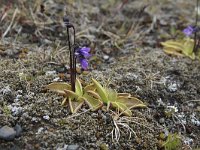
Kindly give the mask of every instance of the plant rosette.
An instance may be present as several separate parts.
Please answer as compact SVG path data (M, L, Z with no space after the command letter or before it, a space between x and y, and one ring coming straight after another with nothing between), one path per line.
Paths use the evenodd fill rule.
M74 93L71 89L71 85L67 83L63 82L55 82L50 84L46 86L46 89L56 92L64 96L64 100L62 101L62 105L68 104L72 113L76 113L81 107L85 102L90 108L93 111L100 109L102 106L106 106L107 110L111 108L123 114L128 116L132 116L131 108L146 108L147 106L140 100L134 97L127 93L118 93L114 90L110 88L106 87L103 87L99 82L94 79L92 79L92 83L87 85L83 87L79 79L76 79L76 89Z

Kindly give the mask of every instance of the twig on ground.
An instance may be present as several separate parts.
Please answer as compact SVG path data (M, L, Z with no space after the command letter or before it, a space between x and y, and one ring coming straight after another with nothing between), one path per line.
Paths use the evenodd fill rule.
M8 27L4 33L3 32L2 39L7 35L11 28L13 24L14 20L16 16L19 11L18 8L16 8L13 15L12 19Z

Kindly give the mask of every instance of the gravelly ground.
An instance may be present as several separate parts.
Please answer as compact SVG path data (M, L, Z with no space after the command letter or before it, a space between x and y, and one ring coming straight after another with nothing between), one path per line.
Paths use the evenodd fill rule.
M83 1L66 3L60 0L55 2L49 0L44 3L45 7L45 14L40 14L39 12L41 1L28 2L12 4L5 19L1 22L0 35L3 36L12 19L15 8L19 8L20 12L15 18L12 28L0 42L0 128L6 125L13 128L18 123L22 128L21 135L10 141L0 140L0 149L68 149L72 148L77 149L127 149L162 149L161 146L166 139L162 138L161 134L174 133L178 133L181 139L182 144L180 149L198 149L200 145L199 115L200 107L200 74L199 76L200 65L199 61L181 57L174 57L166 55L160 46L159 42L174 37L170 32L170 28L174 27L180 31L187 25L192 23L191 10L195 9L193 2L177 1L157 1L153 0L148 2L142 1L129 1L122 7L121 2L115 2L95 1L91 2ZM83 107L78 114L71 115L68 108L61 106L62 97L50 92L43 91L43 87L59 77L64 67L63 64L68 68L68 54L66 46L66 33L65 29L62 25L62 16L67 14L76 26L77 32L77 40L83 45L89 45L92 49L92 53L95 57L90 60L90 68L88 74L78 74L82 80L89 81L91 77L95 78L105 84L110 78L111 86L119 92L125 92L130 93L141 100L148 105L148 109L134 109L132 118L121 117L116 120L113 119L114 114L111 110L107 112L100 110L96 112L92 112L88 110L87 105ZM120 137L118 141L116 135L112 136L112 132L116 127L114 123L117 123L120 130ZM157 15L157 21L151 29L152 21ZM70 80L66 71L64 80ZM142 12L141 10L146 4L150 5ZM31 10L24 6L32 6L33 12L31 15ZM5 10L5 5L1 5L1 10ZM124 121L125 127L120 125ZM176 112L172 111L174 107Z

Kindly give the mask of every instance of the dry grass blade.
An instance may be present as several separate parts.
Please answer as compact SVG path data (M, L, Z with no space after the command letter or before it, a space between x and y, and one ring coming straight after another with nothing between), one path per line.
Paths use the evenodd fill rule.
M67 119L71 119L79 116L85 113L86 113L92 109L88 109L80 113L75 113L71 115L68 117L67 118Z
M117 35L109 31L106 31L102 29L101 32L105 35L107 36L114 41L117 40L121 39L120 36Z
M3 32L2 39L7 35L11 28L14 22L15 16L16 18L17 13L19 13L19 12L18 8L16 8L13 15L12 19L8 27L4 33Z

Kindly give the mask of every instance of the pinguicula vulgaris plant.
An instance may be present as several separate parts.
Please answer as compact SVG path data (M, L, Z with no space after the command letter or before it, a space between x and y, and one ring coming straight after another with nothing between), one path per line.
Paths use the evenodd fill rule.
M200 59L200 28L198 25L198 16L200 12L199 11L199 0L196 0L196 18L195 25L190 25L183 30L184 37L183 39L169 40L165 42L161 42L161 43L164 47L164 51L169 54L180 55L185 55L191 58L192 59L196 59L194 58Z
M91 110L94 111L98 109L105 108L102 106L106 106L106 110L108 110L112 108L125 115L130 116L132 115L131 108L141 107L143 108L147 106L140 100L134 97L127 93L118 93L114 90L108 87L106 87L102 86L99 82L94 79L92 79L92 83L88 84L87 83L85 87L83 87L80 81L76 76L76 60L80 60L79 61L83 70L89 69L88 68L89 64L87 59L91 56L89 47L80 47L77 43L76 45L75 33L75 29L73 25L71 24L67 18L63 18L64 22L67 29L67 37L70 59L70 79L71 85L65 82L54 82L46 86L47 90L54 91L64 96L64 101L63 99L62 105L68 105L72 113L76 113L81 107L84 103L88 105ZM73 31L73 45L71 45L69 31L71 28Z

